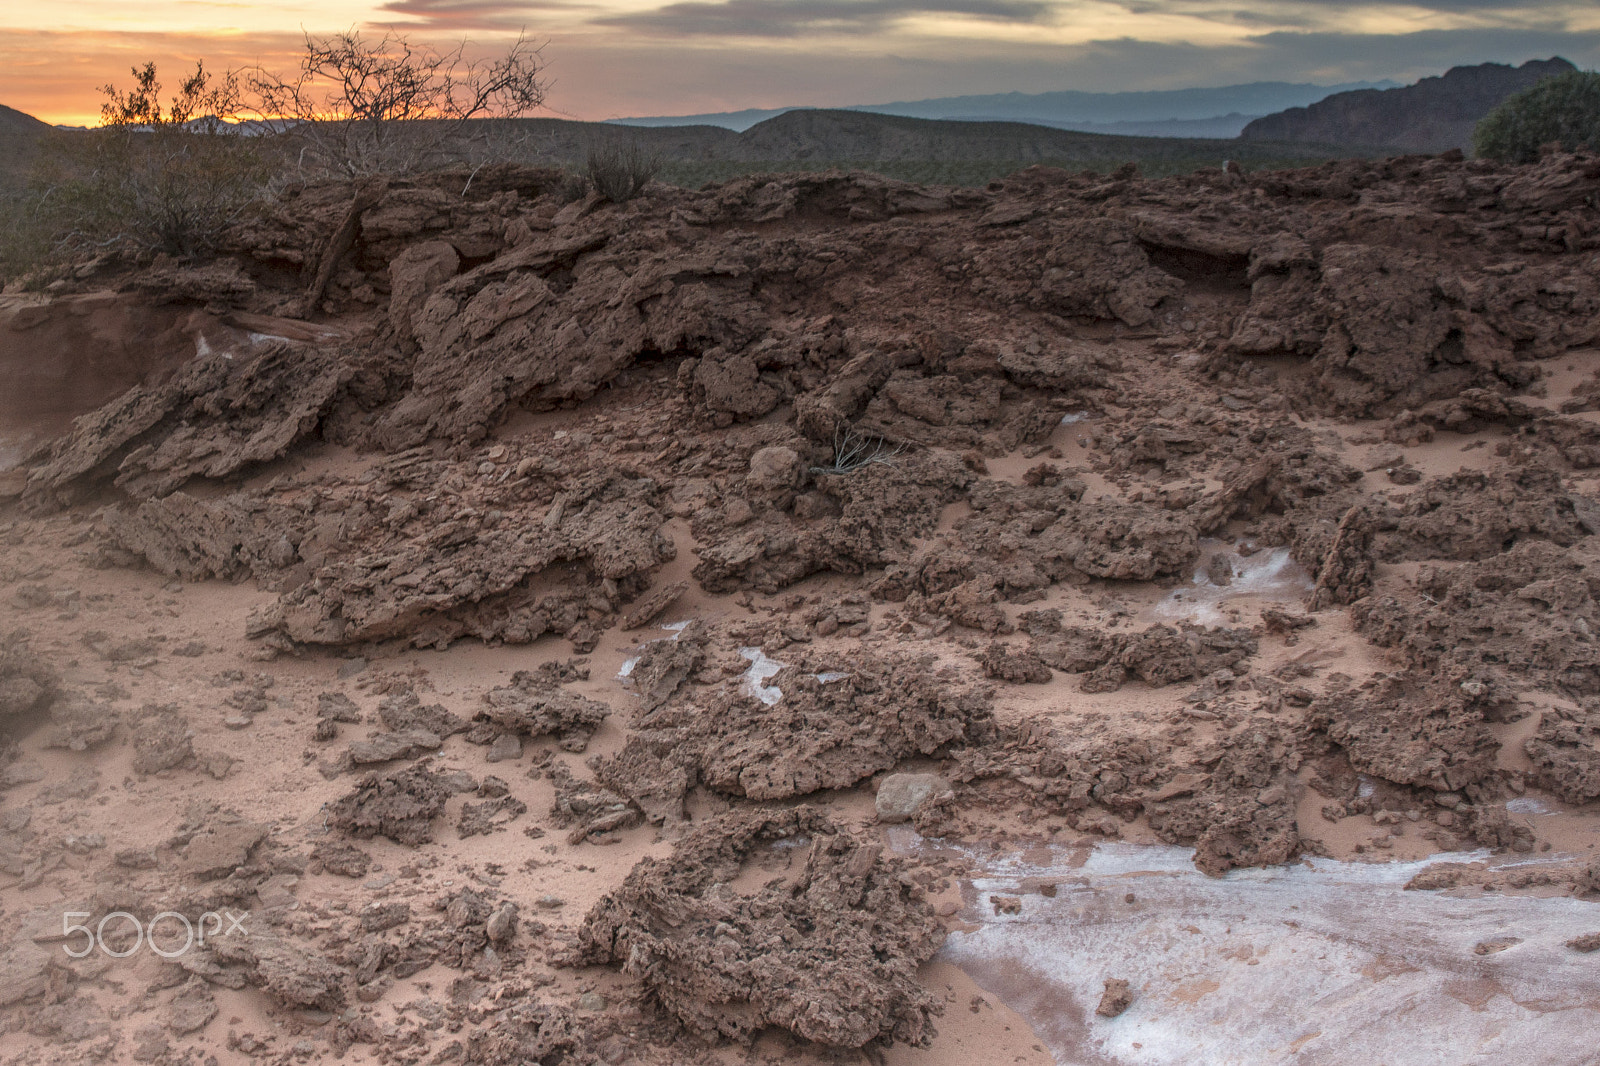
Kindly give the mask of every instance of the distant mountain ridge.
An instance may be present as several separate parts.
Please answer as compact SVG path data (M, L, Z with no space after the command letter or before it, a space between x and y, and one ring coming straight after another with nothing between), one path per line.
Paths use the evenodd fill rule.
M1387 81L1325 85L1279 82L1260 82L1212 88L1110 93L1063 91L1029 94L1019 92L935 98L830 109L929 119L1023 122L1079 131L1148 136L1235 136L1239 130L1231 128L1235 119L1241 126L1251 118L1287 108L1303 106L1340 92L1394 87L1400 83ZM698 125L719 126L741 132L764 121L788 112L820 109L793 107L671 116L635 117L609 120L611 124L647 127ZM1203 129L1180 125L1192 122L1220 123Z
M1509 96L1550 77L1578 69L1560 56L1545 60L1531 60L1518 67L1495 63L1450 68L1444 75L1422 79L1413 85L1385 90L1367 89L1336 94L1306 106L1293 108L1252 121L1239 135L1244 140L1373 145L1420 153L1435 153L1457 148L1470 152L1474 125Z

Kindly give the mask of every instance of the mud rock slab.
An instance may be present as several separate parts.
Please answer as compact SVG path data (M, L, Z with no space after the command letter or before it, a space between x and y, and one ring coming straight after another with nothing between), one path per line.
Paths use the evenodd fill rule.
M524 1066L531 1063L553 1063L584 1060L575 1057L587 1043L584 1026L574 1012L563 1007L535 1002L516 1004L496 1014L481 1027L468 1033L466 1040L466 1062L474 1066Z
M12 717L43 709L51 704L58 695L59 676L32 652L27 635L22 632L13 632L0 637L0 723Z
M444 776L419 765L396 771L368 774L359 781L354 791L328 806L328 824L356 838L367 839L380 835L399 843L414 846L432 840L431 821L441 813L451 792L444 782Z
M579 929L577 959L586 964L620 964L624 972L641 981L668 1014L699 1035L747 1041L769 1024L825 1046L848 1048L903 1042L921 1047L932 1039L936 1001L916 982L917 967L937 950L944 936L921 891L899 880L897 865L881 856L881 845L860 842L809 806L780 812L739 812L718 816L686 837L667 860L644 859L619 888L594 906ZM729 891L725 886L752 863L780 875L749 894Z
M1406 499L1395 534L1381 547L1385 554L1398 558L1480 560L1502 553L1515 543L1545 540L1564 548L1573 545L1585 536L1572 496L1563 490L1560 477L1549 468L1531 467L1507 474L1490 475L1466 471L1429 482Z
M1555 793L1569 803L1582 804L1600 797L1600 712L1558 708L1543 713L1536 735L1525 742L1525 750L1536 767L1535 780L1541 786Z
M165 1013L165 1023L171 1031L181 1036L195 1032L203 1028L218 1014L219 1008L208 985L198 977L191 977L175 994Z
M80 752L96 748L106 743L116 734L121 716L107 704L92 700L79 694L64 696L52 704L50 710L51 725L46 740L46 745Z
M571 479L539 517L489 530L470 517L381 529L357 551L342 543L305 580L252 618L246 631L253 636L277 635L297 643L337 645L402 636L417 645L445 646L465 634L526 644L552 629L565 633L587 618L596 587L608 581L637 590L653 570L673 558L674 547L661 529L667 518L655 507L660 488L654 481L614 471L596 471ZM583 573L554 595L536 591L533 578L560 565L576 563Z
M1070 673L1088 675L1082 683L1084 691L1114 691L1131 676L1155 688L1199 677L1243 663L1258 651L1258 641L1249 630L1182 623L1176 627L1156 624L1139 633L1108 633L1092 628L1071 626L1034 639L1030 653L1047 666Z
M251 853L267 834L267 826L247 821L214 823L193 836L182 852L182 863L184 871L200 880L212 880L227 876L247 862Z
M217 351L195 357L164 385L137 387L77 423L71 433L55 444L45 462L33 469L23 496L24 504L47 508L70 503L107 480L136 498L167 495L192 477L220 478L252 465L274 460L318 427L355 371L338 347L272 340L236 351Z
M475 720L490 723L503 733L523 737L558 736L563 749L581 753L596 728L612 712L608 705L568 691L541 674L519 670L513 677L511 685L498 687L485 694L486 708L475 715Z
M995 231L992 243L959 267L976 293L1004 303L1019 302L1036 309L1066 316L1080 315L1100 319L1118 319L1130 326L1142 326L1154 318L1153 308L1162 300L1182 290L1177 279L1152 266L1133 229L1124 222L1103 218L1084 219L1039 219Z
M694 345L704 351L720 345L735 353L763 334L768 318L765 309L750 296L752 281L748 268L728 257L709 254L641 253L614 238L604 227L590 227L572 235L540 235L439 286L410 320L420 349L415 361L411 390L385 417L377 432L388 448L403 447L435 435L474 442L510 401L546 406L588 397L644 351L668 352ZM571 272L581 258L585 269L575 277ZM469 378L477 384L463 391L460 384Z
M390 293L389 322L402 346L411 350L416 348L413 320L431 294L440 284L456 275L459 270L460 258L455 248L447 242L434 240L408 246L389 263Z
M51 953L25 940L16 940L0 952L0 1007L5 1007L41 995L48 990L53 958Z
M619 622L619 627L625 631L642 627L653 621L674 604L689 588L689 582L675 582L650 592L630 607Z
M262 929L253 929L248 936L237 935L209 940L205 949L187 955L180 961L183 968L210 982L233 988L249 986L259 988L289 1005L330 1011L339 1009L345 1002L343 983L345 971L327 959Z
M415 692L407 690L384 698L379 705L379 718L389 730L398 733L419 730L444 738L466 731L470 724L440 704L423 704ZM359 715L341 720L359 721Z
M690 782L698 781L718 791L760 800L781 799L825 789L847 788L910 757L932 755L946 748L981 744L993 736L992 690L952 670L935 671L931 662L883 659L865 655L808 668L788 667L769 682L784 694L772 705L747 694L724 695L705 707L681 699L651 712L639 723L675 736L666 764L683 768ZM661 804L660 788L669 774L645 771L636 784L603 761L597 772L614 787ZM849 674L826 684L818 678L819 667ZM653 764L648 759L630 756L641 771Z
M1413 685L1391 676L1367 692L1338 692L1316 702L1311 721L1325 728L1328 738L1343 746L1356 770L1391 781L1444 791L1456 791L1493 774L1499 744L1485 726L1487 718L1498 717L1499 700L1484 684L1462 686L1441 680L1430 685Z
M1119 1016L1131 1006L1134 998L1129 982L1123 979L1109 978L1104 980L1104 990L1100 1001L1096 1008L1096 1014L1101 1017L1112 1018Z
M132 767L136 773L151 774L184 765L193 758L193 732L186 717L170 706L147 705L141 712L132 729L134 752Z
M770 446L757 451L751 456L746 482L751 488L760 491L777 491L796 488L805 472L800 456L791 448L783 446Z
M814 522L801 522L782 512L768 512L760 522L732 528L709 524L699 517L692 527L703 543L692 575L707 592L725 593L747 588L771 594L815 572L830 571L852 575L910 554L912 539L932 533L943 505L956 499L972 480L972 474L948 453L920 452L843 473L817 476L815 490L828 500L833 515Z
M909 821L929 800L950 789L949 783L938 774L889 774L878 787L875 800L876 817L880 823L893 824Z
M180 491L158 499L145 500L140 506L106 511L103 518L107 531L121 547L142 556L156 571L192 582L214 577L231 579L245 575L266 574L300 561L295 545L302 537L299 523L278 509L241 496L205 501Z
M314 847L311 854L311 859L316 862L321 862L327 872L344 877L357 878L365 876L372 863L371 855L351 845L335 841L323 841Z
M1600 693L1600 648L1591 637L1600 630L1600 607L1590 590L1600 586L1600 561L1587 540L1568 549L1534 539L1482 561L1453 566L1432 564L1420 568L1416 588L1421 597L1374 596L1351 607L1357 630L1379 647L1396 649L1408 667L1465 679L1486 667L1581 698Z

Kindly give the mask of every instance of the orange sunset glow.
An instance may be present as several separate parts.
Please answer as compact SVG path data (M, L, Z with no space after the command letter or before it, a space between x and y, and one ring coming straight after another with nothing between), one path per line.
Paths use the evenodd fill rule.
M302 32L397 29L416 41L490 49L523 31L544 46L553 115L589 119L801 104L827 106L945 94L1007 91L1159 89L1272 80L1324 82L1427 74L1455 63L1559 52L1586 66L1600 55L1600 16L1591 9L1537 0L1491 7L1469 0L1334 4L1297 0L1241 5L1211 0L1158 0L1140 4L1087 0L654 0L333 0L327 3L189 2L151 3L61 0L8 6L0 16L0 102L57 124L91 124L97 120L101 85L127 80L130 67L151 60L167 72L204 60L210 69L293 66Z

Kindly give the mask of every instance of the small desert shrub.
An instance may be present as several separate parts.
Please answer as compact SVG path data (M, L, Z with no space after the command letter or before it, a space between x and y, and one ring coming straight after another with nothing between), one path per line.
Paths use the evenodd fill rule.
M134 71L135 87L125 94L107 86L102 127L84 132L58 132L47 137L25 191L15 194L7 206L4 239L8 273L15 275L86 255L121 253L137 256L162 253L185 258L210 252L225 228L262 194L268 174L256 142L216 118L229 114L238 97L231 77L215 83L200 65L165 107L160 99L161 88L153 63Z
M1573 71L1544 80L1531 88L1508 98L1479 122L1474 132L1474 148L1478 156L1508 162L1532 162L1538 159L1541 146L1556 142L1569 151L1583 148L1600 152L1600 73Z
M7 190L0 194L0 285L23 278L32 287L37 288L55 279L61 266L54 239L54 227L49 205L37 190Z
M587 157L586 171L590 183L598 194L615 203L625 202L637 196L662 168L662 161L658 155L646 153L636 142L624 146L613 144L598 145L590 148Z

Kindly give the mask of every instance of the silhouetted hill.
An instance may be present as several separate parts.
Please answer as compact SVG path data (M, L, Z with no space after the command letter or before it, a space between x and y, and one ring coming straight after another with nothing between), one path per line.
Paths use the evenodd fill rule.
M1132 92L1059 91L1039 93L1008 93L934 98L835 109L917 118L1036 123L1060 128L1118 134L1191 137L1235 136L1245 120L1291 107L1310 104L1331 94L1357 89L1394 87L1397 82L1354 82L1327 86L1301 83L1264 82L1209 88ZM616 124L646 127L714 125L742 132L758 123L790 111L816 109L791 107L673 116L634 117L611 120ZM1227 121L1225 134L1215 129L1185 129L1181 123L1215 123L1236 115L1243 116L1237 125ZM1137 128L1112 128L1123 123Z
M40 137L52 129L49 125L20 111L0 105L0 183L10 183L18 180L25 175L35 156Z
M1306 107L1294 108L1254 120L1240 133L1241 141L1297 141L1327 144L1377 145L1412 152L1441 152L1455 147L1470 151L1472 131L1476 123L1504 99L1549 77L1577 69L1565 59L1554 57L1548 60L1530 60L1520 67L1491 63L1453 68L1442 76L1427 78L1407 87L1384 90L1362 90L1337 94Z
M1247 166L1316 160L1359 153L1344 149L1208 138L1137 137L1079 132L1020 122L929 120L850 110L807 109L784 112L738 133L718 126L641 127L550 119L513 120L517 136L532 161L582 167L591 146L631 143L662 158L667 178L693 183L761 170L819 169L834 166L874 169L899 177L937 182L980 183L995 175L1036 163L1072 168L1108 170L1127 162L1138 162L1150 173L1166 173L1235 160Z

